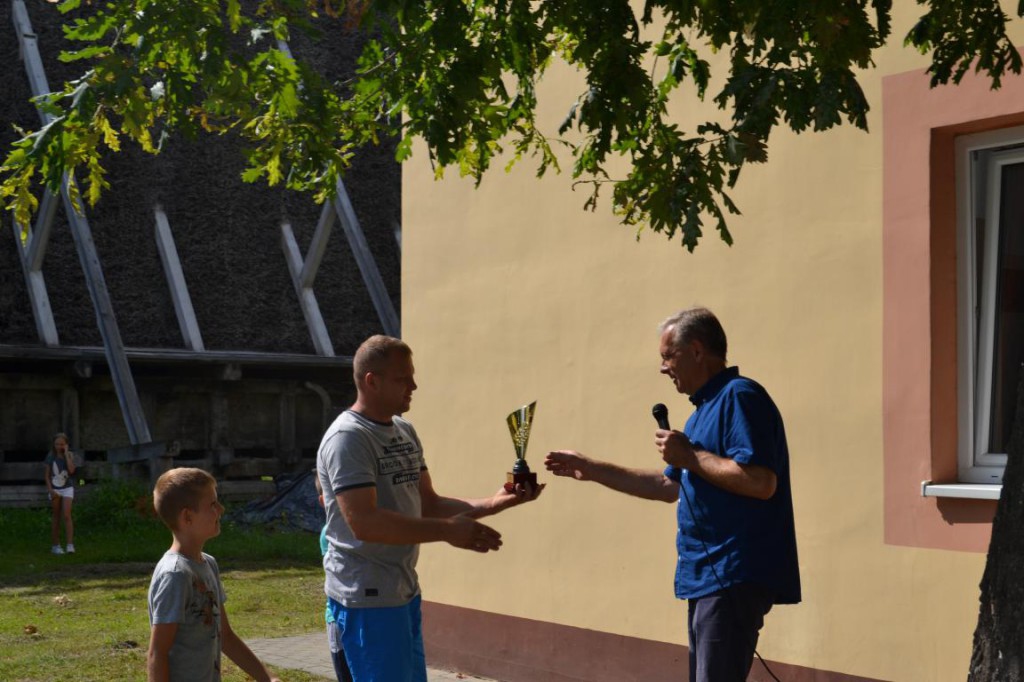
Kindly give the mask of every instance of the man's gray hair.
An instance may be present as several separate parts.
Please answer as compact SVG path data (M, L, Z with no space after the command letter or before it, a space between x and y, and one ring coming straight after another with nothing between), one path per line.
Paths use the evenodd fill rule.
M664 320L658 327L659 334L664 334L665 330L672 329L673 347L678 348L693 340L699 340L707 351L723 360L727 358L727 339L724 330L716 316L709 309L697 306L685 309L678 312Z
M399 352L406 357L411 356L412 352L410 347L403 341L397 338L383 335L374 335L365 340L357 350L353 359L353 373L357 387L368 372L380 373L385 369L393 352Z

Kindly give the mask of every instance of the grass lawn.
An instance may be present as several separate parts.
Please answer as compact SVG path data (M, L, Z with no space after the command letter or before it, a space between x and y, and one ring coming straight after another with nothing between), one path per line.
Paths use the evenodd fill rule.
M0 509L0 681L13 682L99 681L106 682L144 680L149 632L147 594L152 568L171 542L170 534L159 522L136 511L139 490L118 484L102 495L95 494L76 511L76 555L49 555L49 510ZM323 577L316 535L241 529L224 522L221 535L208 543L205 551L217 557L228 599L226 606L233 628L244 638L283 636L323 630ZM319 682L326 679L298 671L275 671L289 682ZM248 677L224 657L224 682L241 682Z

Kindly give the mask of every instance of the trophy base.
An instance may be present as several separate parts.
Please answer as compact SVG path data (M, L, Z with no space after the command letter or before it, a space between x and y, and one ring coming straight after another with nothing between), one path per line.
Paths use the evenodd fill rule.
M506 492L514 492L516 484L521 484L525 485L528 483L534 489L538 488L537 477L536 473L527 471L527 472L514 473L510 472L507 475L507 481L504 485Z

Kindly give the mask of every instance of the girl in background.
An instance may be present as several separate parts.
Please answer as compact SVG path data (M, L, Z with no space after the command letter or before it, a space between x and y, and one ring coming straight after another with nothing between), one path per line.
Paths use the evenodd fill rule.
M51 552L55 554L74 553L74 529L71 511L74 497L74 475L76 468L73 454L69 448L67 435L58 432L53 438L51 449L45 459L45 478L52 509L51 538L52 542ZM66 550L60 547L59 532L61 519L63 517L66 537Z

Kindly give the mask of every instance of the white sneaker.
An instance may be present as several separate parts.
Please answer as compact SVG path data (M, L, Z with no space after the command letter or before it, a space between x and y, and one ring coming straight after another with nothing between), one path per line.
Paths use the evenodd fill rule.
M75 553L75 547L73 543L68 543L70 544L67 544L65 552L69 554L71 554Z
M61 555L65 554L65 551L58 545L54 545L51 549L51 553L55 555Z

